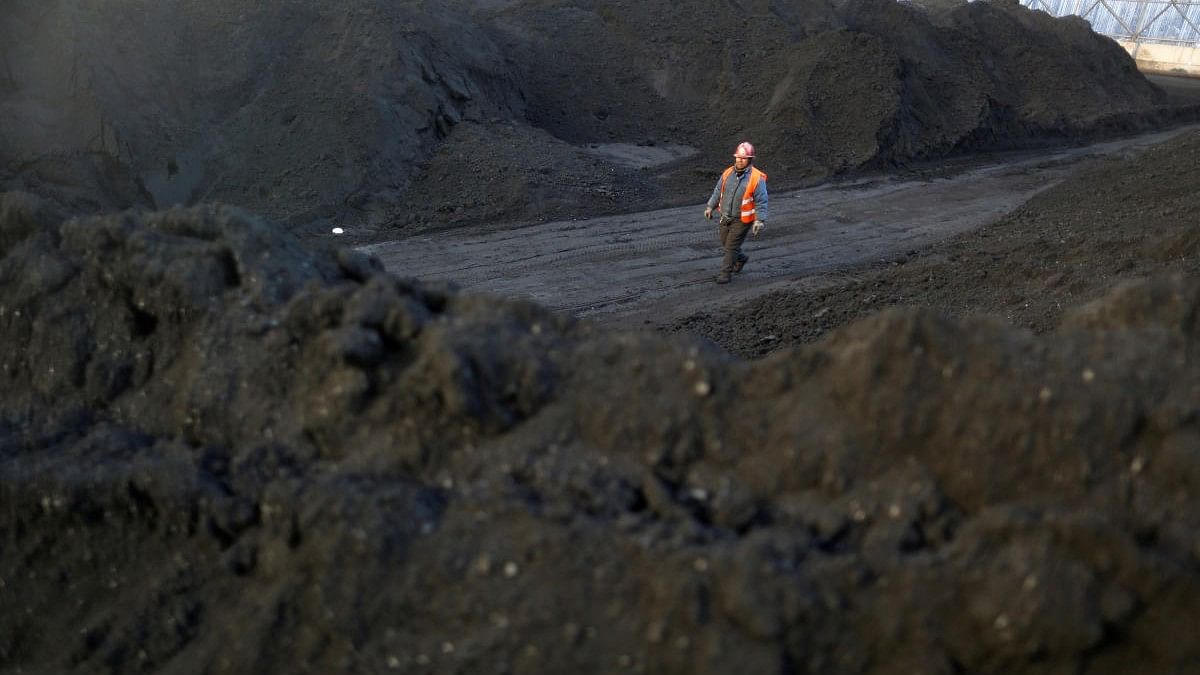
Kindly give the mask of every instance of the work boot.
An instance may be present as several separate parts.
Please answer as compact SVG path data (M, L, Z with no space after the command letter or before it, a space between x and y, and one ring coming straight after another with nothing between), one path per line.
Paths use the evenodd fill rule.
M726 272L721 272L716 276L715 281L718 284L725 284L731 282L731 275Z
M735 262L733 266L733 273L740 273L743 269L746 263L749 259L748 255L740 254Z

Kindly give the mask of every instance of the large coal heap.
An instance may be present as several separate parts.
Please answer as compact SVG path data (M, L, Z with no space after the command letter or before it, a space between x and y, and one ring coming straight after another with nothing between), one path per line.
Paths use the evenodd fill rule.
M1187 114L1137 74L1125 53L1075 19L1054 19L1007 2L900 4L881 0L665 3L538 1L206 3L15 1L0 21L0 190L0 237L0 671L17 673L474 672L813 673L1191 672L1200 659L1189 629L1200 605L1197 401L1200 282L1164 275L1117 286L1090 279L1092 261L1135 248L1073 199L1070 213L1037 207L1001 224L1009 243L977 249L1011 259L988 268L1050 288L1034 266L1076 252L1057 282L1094 302L1053 314L1036 335L993 319L896 308L855 321L847 312L824 338L747 363L696 337L607 332L542 308L389 276L371 257L297 238L338 223L370 232L567 217L695 198L738 139L755 140L776 185L979 149L1027 146L1137 128ZM1107 178L1113 214L1145 225L1140 251L1160 262L1120 270L1182 269L1196 254L1189 202ZM957 255L911 265L914 285L968 258ZM1155 155L1146 181L1172 171Z
M644 208L653 203L696 201L697 169L707 177L744 136L756 141L777 185L964 151L1064 141L1159 123L1177 113L1162 109L1162 94L1137 73L1125 52L1075 19L1057 19L1005 2L981 2L926 9L884 0L798 0L740 5L712 0L685 4L614 2L600 7L574 0L493 2L398 3L361 0L332 4L303 0L279 8L238 0L183 7L140 0L102 7L63 0L16 0L1 22L0 185L45 196L78 213L220 201L254 209L300 233L327 232L332 223L384 237L396 229L529 221ZM645 168L603 154L612 142L648 149L685 146L700 152Z
M343 250L308 251L269 222L220 206L69 220L34 197L0 196L0 504L0 668L8 672L641 672L982 673L1188 671L1200 658L1190 632L1200 601L1197 408L1200 283L1171 277L1127 285L1069 314L1058 332L1038 337L987 318L951 319L926 310L891 310L839 329L819 342L748 364L686 338L602 332L533 307L392 278L367 258Z

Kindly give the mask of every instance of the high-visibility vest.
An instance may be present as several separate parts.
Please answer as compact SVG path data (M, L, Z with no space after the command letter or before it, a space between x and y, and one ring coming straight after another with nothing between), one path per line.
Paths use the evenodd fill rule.
M756 218L756 211L753 196L759 181L767 178L766 173L752 166L749 167L750 175L741 204L740 213L741 221L745 223L752 223ZM724 172L721 179L721 189L718 201L718 207L721 203L729 177L734 171L736 167L730 166Z

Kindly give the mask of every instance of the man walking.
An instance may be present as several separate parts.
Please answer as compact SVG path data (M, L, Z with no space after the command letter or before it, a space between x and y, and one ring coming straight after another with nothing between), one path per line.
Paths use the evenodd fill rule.
M757 236L763 228L768 215L767 175L752 165L755 154L754 146L748 142L741 142L734 152L734 164L723 172L707 203L705 217L711 220L714 210L718 212L720 241L724 252L723 265L715 280L719 284L729 283L733 273L741 272L749 257L740 250L748 233Z

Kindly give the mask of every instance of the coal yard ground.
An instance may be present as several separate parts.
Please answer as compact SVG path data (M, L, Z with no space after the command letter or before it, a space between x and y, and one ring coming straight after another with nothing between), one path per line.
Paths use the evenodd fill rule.
M1200 350L1200 88L1194 80L1142 76L1126 52L1078 18L1057 18L1001 0L898 3L884 0L657 3L508 0L169 3L12 0L0 18L0 673L278 673L1057 674L1200 673ZM730 285L713 284L721 251L703 204L736 144L748 138L769 176L771 217Z

